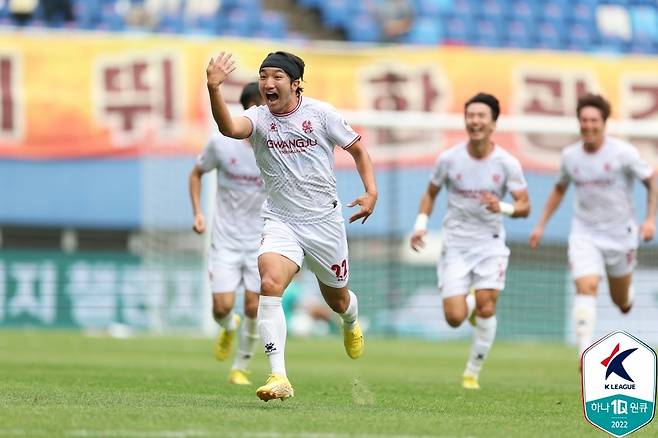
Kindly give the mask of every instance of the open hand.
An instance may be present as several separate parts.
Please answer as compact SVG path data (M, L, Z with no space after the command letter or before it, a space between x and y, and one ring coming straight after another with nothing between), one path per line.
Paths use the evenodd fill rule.
M207 83L208 87L216 87L223 83L230 73L236 69L235 62L230 53L221 52L217 57L211 58L206 70L207 76Z
M367 193L364 194L347 205L348 207L352 207L357 205L361 206L360 211L351 216L349 220L349 224L359 219L363 218L361 223L365 223L368 217L373 213L378 196Z

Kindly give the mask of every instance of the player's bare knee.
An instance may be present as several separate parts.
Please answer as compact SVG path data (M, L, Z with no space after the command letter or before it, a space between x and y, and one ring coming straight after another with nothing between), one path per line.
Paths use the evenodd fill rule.
M476 316L483 318L488 318L495 315L495 301L487 301L483 303L478 303L476 310Z
M261 279L261 295L266 296L282 296L283 292L283 284L277 281L273 278L269 276L263 276Z
M576 284L577 293L579 294L592 295L596 295L598 288L598 281L577 281Z
M349 295L342 297L334 297L326 300L327 304L334 312L341 314L346 312L349 306Z
M491 305L492 306L483 306L482 308L478 308L476 311L476 315L479 317L484 318L489 318L495 315L495 306Z
M258 300L255 300L251 301L245 302L244 312L247 317L253 319L257 318L258 308Z
M213 305L213 316L220 319L223 318L229 314L232 309L232 307L227 305L223 303L214 302Z
M445 319L448 324L449 325L454 328L459 327L465 319L466 315L460 313L454 312L445 312Z

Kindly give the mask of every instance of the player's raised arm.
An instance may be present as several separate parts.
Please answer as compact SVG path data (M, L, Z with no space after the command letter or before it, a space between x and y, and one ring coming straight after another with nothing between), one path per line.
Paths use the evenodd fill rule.
M229 111L221 92L221 85L235 68L235 61L230 53L221 52L217 57L211 58L207 67L207 84L213 117L221 133L226 136L238 139L243 139L249 137L252 131L252 125L250 120L245 117L232 117Z
M419 210L410 243L412 249L417 252L425 246L423 239L427 232L427 224L435 203L436 197L440 191L440 186L437 186L432 183L429 183L426 191L421 198Z
M200 234L205 231L205 219L201 207L200 199L201 183L201 179L203 172L199 166L195 164L190 174L188 180L188 188L194 217L193 228L194 231Z
M378 195L373 167L371 159L366 149L358 141L345 150L353 157L356 164L358 172L364 185L365 193L347 205L350 207L357 205L361 206L360 211L351 216L349 220L350 223L362 218L362 223L364 223L374 210Z
M544 228L550 218L558 208L564 197L568 186L557 183L548 198L543 210L539 221L531 233L529 243L532 248L538 247L544 232Z
M641 224L639 229L641 238L645 241L649 241L653 239L656 229L656 225L655 220L658 201L658 185L656 182L656 176L652 174L652 176L642 181L647 189L647 208L646 217L643 223Z

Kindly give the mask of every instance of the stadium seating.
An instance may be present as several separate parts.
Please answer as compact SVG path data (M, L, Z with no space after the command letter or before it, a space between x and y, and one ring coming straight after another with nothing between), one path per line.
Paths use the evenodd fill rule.
M441 22L436 18L429 17L418 19L406 39L406 42L413 44L437 44L441 42L442 38L442 33Z
M658 53L658 3L654 0L409 0L413 8L415 18L409 31L399 42L424 45L461 44L485 47L535 48L557 50L625 52L632 53ZM153 10L150 0L72 0L75 19L74 23L63 23L61 19L45 22L42 8L38 7L29 25L56 27L66 26L88 30L121 31L144 31L284 39L306 38L289 28L288 17L284 12L267 10L264 0L227 0L207 1L202 9L193 10L190 6L195 0L169 0L166 10ZM322 25L329 29L341 31L350 42L382 43L382 33L377 17L377 3L384 0L296 0L296 7L303 11L314 11ZM6 2L0 2L0 24L9 25L13 22Z

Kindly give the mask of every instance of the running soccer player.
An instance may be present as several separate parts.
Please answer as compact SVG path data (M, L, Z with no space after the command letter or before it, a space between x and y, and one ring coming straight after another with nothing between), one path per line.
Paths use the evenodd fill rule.
M423 238L427 232L427 222L441 188L445 186L448 193L448 204L442 227L443 246L437 268L439 291L442 297L445 318L450 327L458 327L468 318L475 326L473 342L462 378L462 386L466 389L479 389L479 375L486 357L494 341L497 327L496 304L500 291L504 288L506 270L510 251L506 245L502 215L518 218L528 216L530 208L527 186L519 161L491 140L500 111L498 99L490 94L480 93L467 100L464 109L466 130L469 140L445 151L438 157L426 191L421 198L419 212L410 242L413 250L418 251L424 246ZM501 202L508 190L514 200L513 204Z
M266 105L251 108L239 117L231 117L222 95L221 84L236 67L232 55L223 52L211 59L207 67L207 83L213 115L221 134L238 139L248 138L253 147L266 189L267 197L263 210L265 221L258 261L261 280L261 293L258 311L258 326L272 370L265 384L257 389L257 396L264 401L289 398L295 394L287 376L284 358L286 327L281 301L282 294L304 261L317 278L324 300L343 320L344 346L349 357L355 359L361 356L365 344L358 320L357 296L348 289L349 265L345 226L337 193L334 169L334 146L341 147L353 157L366 192L347 206L360 205L360 210L349 218L350 222L367 219L375 208L377 193L373 167L368 153L360 143L360 137L330 104L303 96L301 84L305 65L302 59L290 53L278 51L267 55L259 67L259 88Z
M591 343L596 319L596 297L600 280L606 275L612 300L623 314L630 312L633 303L632 272L637 262L636 255L639 238L649 242L655 235L656 195L656 184L652 169L640 156L636 148L625 142L605 134L606 122L611 112L611 105L601 95L587 94L578 99L577 110L581 140L563 149L559 178L547 200L539 221L529 237L529 244L533 249L539 246L547 222L559 206L570 183L575 186L574 210L568 244L568 258L576 289L573 311L576 335L580 356ZM635 222L635 212L632 198L634 178L641 180L648 190L646 217L639 230Z
M201 235L206 229L205 220L200 204L201 177L206 172L217 169L217 189L213 220L211 243L208 258L208 270L212 294L214 318L221 327L219 335L214 345L214 353L217 360L224 361L230 354L241 319L234 311L236 288L244 286L244 307L245 319L239 330L238 350L229 375L229 383L249 386L248 366L258 341L257 316L260 282L257 263L257 257L263 225L260 213L265 197L264 187L251 145L245 141L225 137L217 133L210 139L189 176L189 190L194 216L193 230ZM262 104L262 99L256 81L245 86L239 99L244 109Z

